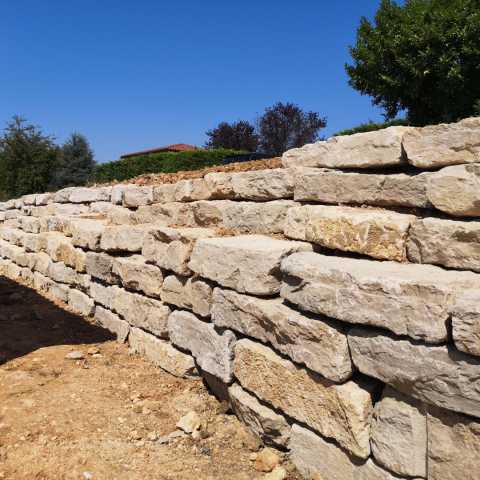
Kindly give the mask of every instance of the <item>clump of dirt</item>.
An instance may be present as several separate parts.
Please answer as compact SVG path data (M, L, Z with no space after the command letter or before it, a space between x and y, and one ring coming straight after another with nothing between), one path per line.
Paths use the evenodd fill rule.
M226 405L216 400L199 379L188 380L175 378L129 351L127 346L116 343L108 332L71 313L66 312L29 289L0 278L0 479L17 480L84 479L105 480L248 480L264 478L265 473L255 470L254 453L261 448L257 439L233 416L228 414ZM201 431L194 435L181 432L176 426L179 419L194 411L201 420ZM300 478L284 457L282 467L288 472L287 479L293 480Z

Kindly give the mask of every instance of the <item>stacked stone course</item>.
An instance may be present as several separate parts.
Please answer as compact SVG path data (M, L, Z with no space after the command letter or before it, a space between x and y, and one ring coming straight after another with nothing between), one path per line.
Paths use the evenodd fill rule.
M53 193L29 195L0 204L0 274L27 285L115 333L118 339L171 374L182 377L202 376L216 395L229 401L233 412L266 443L286 450L304 477L329 480L480 479L480 198L480 117L456 123L422 128L398 127L323 141L284 153L282 169L235 173L210 173L203 178L153 186L119 185L105 187L69 188Z

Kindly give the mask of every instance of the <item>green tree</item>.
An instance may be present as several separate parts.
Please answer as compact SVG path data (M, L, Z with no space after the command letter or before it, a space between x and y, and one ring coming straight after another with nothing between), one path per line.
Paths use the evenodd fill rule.
M417 125L454 121L475 114L474 106L480 99L480 0L406 0L403 6L392 0L382 0L373 23L363 17L358 29L356 43L350 50L353 61L352 65L346 65L350 85L362 93L373 97L372 103L383 107L386 119L393 119L402 109L406 111L410 122Z
M40 128L28 123L25 119L15 115L10 122L8 122L3 135L0 139L0 190L9 198L21 196L25 194L41 192L47 190L57 164L58 154L58 148L55 144L52 137L44 134Z
M217 127L206 132L208 139L206 147L210 149L215 149L222 148L236 150L240 151L255 152L258 146L258 136L255 131L255 127L247 121L238 121L233 123L221 122Z
M53 175L52 184L52 188L56 189L73 186L80 186L86 184L91 178L96 164L93 152L86 137L78 133L72 133L63 145L60 150L59 160L57 168Z

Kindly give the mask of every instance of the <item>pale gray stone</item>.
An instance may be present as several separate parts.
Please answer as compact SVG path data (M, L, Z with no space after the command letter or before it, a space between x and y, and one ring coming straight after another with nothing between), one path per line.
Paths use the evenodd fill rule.
M83 293L75 289L70 289L68 296L68 304L72 310L76 313L87 317L93 315L95 308L94 301L90 297Z
M232 173L230 179L235 199L262 201L291 198L293 197L294 181L291 169L273 169Z
M408 340L385 335L382 331L355 328L349 331L348 338L353 361L356 366L362 373L381 380L407 395L437 406L462 413L480 417L480 359L465 354L446 346L428 346Z
M122 290L115 286L105 286L99 283L92 281L90 285L89 293L91 297L94 301L103 306L109 309L113 309L114 304L114 300L116 296L121 294Z
M182 180L176 183L174 187L174 201L179 202L189 202L193 201L209 199L210 197L210 192L208 186L203 178L194 179Z
M85 264L86 264L86 272L93 277L104 281L111 284L115 284L119 283L117 275L113 273L113 267L114 257L104 253L87 252Z
M286 306L281 299L261 299L237 293L233 291L216 288L213 295L212 320L219 327L235 330L249 337L256 338L264 343L268 343L280 352L298 363L304 364L313 371L317 372L329 379L338 382L346 381L352 374L352 367L346 334L342 327L323 317L315 317L302 314Z
M144 186L128 185L123 190L123 196L122 200L124 206L134 208L145 205L150 205L153 201L153 188L150 186Z
M191 203L170 202L138 207L137 211L132 213L132 222L136 224L147 223L155 223L156 225L173 226L181 226L192 227L196 226L194 221L192 207Z
M153 204L160 203L175 202L175 184L162 184L153 186Z
M271 409L261 404L255 397L244 390L237 383L228 388L228 392L232 408L236 416L254 432L259 437L268 445L275 445L286 448L290 437L290 426L286 420L280 415L276 413Z
M259 398L293 418L305 424L327 437L335 440L354 455L366 459L370 453L369 437L370 429L370 419L373 407L370 393L367 389L352 381L337 385L282 358L266 346L245 339L237 342L235 348L234 373L242 387L255 394Z
M107 226L103 231L100 244L100 249L111 252L120 251L133 252L141 252L144 240L148 233L152 227L151 225L122 225L118 226Z
M109 202L111 197L111 187L90 188L84 187L77 187L72 190L69 196L68 201L72 203L81 203L104 202Z
M174 311L170 316L168 320L168 327L170 338L172 343L177 346L192 353L201 368L226 383L230 383L232 379L233 369L233 348L236 339L234 334L230 331L226 331L221 334L216 331L213 325L198 319L194 314L184 311Z
M250 293L258 295L268 295L278 293L280 289L280 264L283 258L295 252L311 250L311 246L305 243L280 240L258 235L244 235L235 237L211 238L206 238L198 240L193 250L189 266L192 270L201 276L217 282L226 287L232 288L240 292Z
M405 134L403 140L403 147L409 162L419 168L436 168L447 165L464 164L480 162L480 117L464 119L457 123L433 125L421 128L409 129Z
M108 223L112 225L129 225L137 223L133 219L134 212L128 208L117 205L112 205L112 208L107 212L106 217Z
M72 219L68 224L68 230L72 238L73 245L90 250L96 251L100 250L100 243L102 235L105 229L105 223L99 220L87 219Z
M121 319L116 315L109 310L97 305L95 308L95 321L100 325L115 335L118 342L123 343L125 342L129 334L130 328L127 322Z

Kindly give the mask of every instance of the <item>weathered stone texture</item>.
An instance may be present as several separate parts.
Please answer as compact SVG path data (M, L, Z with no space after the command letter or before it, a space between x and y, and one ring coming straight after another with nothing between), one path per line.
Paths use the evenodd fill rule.
M106 227L102 234L100 246L102 250L110 252L123 251L135 253L136 252L141 252L144 240L146 236L151 229L151 225L137 225L133 226L127 225L122 225L118 226L110 226Z
M148 186L144 186L128 185L123 190L123 195L122 197L123 205L127 207L134 208L142 206L151 204L153 201L153 191L152 187Z
M465 291L464 294L458 297L452 309L452 328L453 338L456 348L466 353L473 355L480 356L480 293L476 290Z
M250 293L258 295L268 295L276 293L280 290L280 263L283 258L295 252L306 250L311 250L311 246L304 243L279 240L257 235L200 239L194 247L189 265L190 269L204 277L217 282L226 287L232 288L240 292Z
M331 380L339 382L347 380L352 374L352 367L346 334L342 327L337 325L325 318L308 316L300 313L286 306L281 299L271 299L266 300L237 293L233 291L216 288L213 296L212 319L216 326L237 331L242 334L270 344L277 350L298 363L304 364L313 371L317 372Z
M111 197L111 187L93 188L87 188L77 187L72 190L67 200L72 203L81 203L104 202L109 202Z
M319 432L326 437L334 439L351 453L361 458L367 458L370 453L369 436L372 407L370 392L353 381L341 385L337 385L280 357L269 348L248 340L240 340L235 347L234 374L242 386L269 404Z
M342 258L302 252L290 256L283 261L282 270L285 276L281 291L282 296L302 309L352 323L358 323L385 328L399 335L407 335L413 338L439 344L447 339L447 324L450 314L451 303L456 292L480 284L477 275L469 272L445 271L437 267L426 265L400 264L393 262L376 262L360 259Z
M466 355L446 346L427 346L407 340L385 335L380 331L355 328L350 331L348 336L353 362L362 373L381 380L392 386L397 390L426 402L440 407L474 416L480 417L480 359Z
M83 293L75 289L70 289L68 296L68 304L72 309L77 314L85 316L89 316L93 314L95 309L94 301L90 297Z
M174 311L170 316L168 320L168 327L170 338L173 344L192 353L200 367L221 380L226 383L232 382L232 374L233 348L236 338L232 332L226 331L221 334L216 331L213 325L200 320L190 312L182 311Z
M104 222L98 220L88 219L73 219L69 221L68 230L72 238L73 245L90 250L97 251L100 249L101 236L105 228Z
M111 256L105 253L86 252L86 272L93 277L102 280L107 283L114 284L118 283L118 278L113 272L113 267L114 257Z
M97 305L95 308L95 321L103 327L110 331L112 333L116 335L117 341L121 343L125 342L129 334L130 328L127 322L121 319L116 315L109 310Z

